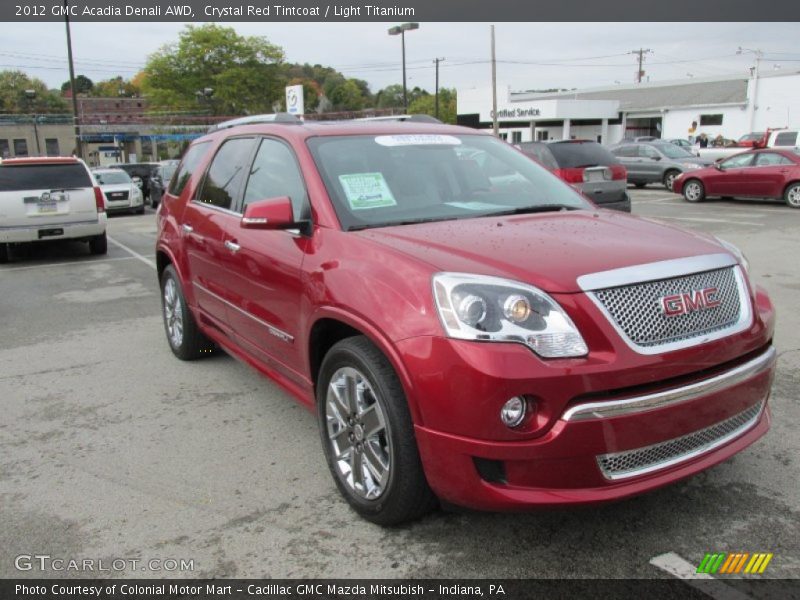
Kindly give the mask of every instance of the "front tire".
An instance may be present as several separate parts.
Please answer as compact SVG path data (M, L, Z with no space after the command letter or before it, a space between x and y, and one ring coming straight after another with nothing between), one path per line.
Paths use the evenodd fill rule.
M705 198L705 190L702 182L697 179L690 179L683 184L683 195L686 201L693 203L702 202Z
M107 254L107 237L106 232L92 238L89 242L90 253L94 255L103 255Z
M789 207L796 208L800 208L800 182L795 182L787 187L784 193L784 200Z
M425 478L415 439L413 425L403 389L393 368L384 355L364 335L341 340L327 353L321 367L317 387L318 421L326 460L338 488L352 508L364 518L374 523L386 526L399 524L420 518L434 507L436 500Z
M200 331L192 314L186 302L179 279L172 265L165 268L161 278L161 285L162 313L168 342L173 353L182 360L194 360L212 353L215 348L214 344Z
M663 177L663 184L667 190L672 191L673 189L675 179L680 175L680 171L676 170L668 170Z
M10 244L6 243L0 243L0 264L4 264L9 262L10 258Z

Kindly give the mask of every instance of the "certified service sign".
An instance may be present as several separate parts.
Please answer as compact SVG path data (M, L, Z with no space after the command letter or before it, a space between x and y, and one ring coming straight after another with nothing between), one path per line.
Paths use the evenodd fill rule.
M295 85L285 87L286 93L286 108L288 113L300 116L304 114L304 102L303 85Z

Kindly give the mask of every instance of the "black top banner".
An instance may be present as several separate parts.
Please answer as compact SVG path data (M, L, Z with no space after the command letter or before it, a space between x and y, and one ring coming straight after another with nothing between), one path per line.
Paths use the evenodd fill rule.
M793 0L676 0L603 0L592 2L585 0L559 0L555 2L538 2L523 0L377 0L328 3L314 0L253 0L220 2L215 0L145 0L4 0L0 5L0 21L61 21L67 16L75 22L238 22L247 21L280 22L413 21L436 22L640 22L673 22L800 21L800 2Z

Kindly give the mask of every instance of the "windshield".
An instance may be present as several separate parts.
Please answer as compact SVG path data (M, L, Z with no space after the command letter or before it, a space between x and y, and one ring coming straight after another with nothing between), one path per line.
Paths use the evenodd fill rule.
M107 185L131 183L131 179L126 172L119 170L104 172L95 172L94 174L97 181L100 185Z
M308 143L343 228L352 229L475 217L548 208L592 208L591 204L544 168L505 143L487 135L402 134L317 137L309 139Z
M738 141L740 142L749 141L756 141L761 140L764 136L764 132L758 132L746 134L740 137Z
M677 159L696 158L690 152L674 144L670 144L658 144L656 147L660 152L669 158Z

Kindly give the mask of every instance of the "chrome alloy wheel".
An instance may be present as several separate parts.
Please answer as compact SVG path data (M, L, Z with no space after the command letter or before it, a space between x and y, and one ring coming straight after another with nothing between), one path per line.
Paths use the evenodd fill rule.
M163 295L164 317L170 342L174 348L180 348L183 341L183 317L182 308L175 280L170 277L166 281L164 286Z
M374 500L380 497L388 485L391 468L391 441L387 430L384 412L369 381L357 370L351 367L344 367L337 370L331 377L326 396L325 411L328 438L337 472L352 493L363 499Z
M664 184L667 190L672 191L674 182L677 177L679 173L674 171L670 171L665 177Z
M700 184L694 181L693 181L686 184L684 190L684 194L687 199L691 201L695 201L699 200L702 196L702 189Z
M787 203L793 207L800 208L800 185L795 185L788 190L786 194L786 199Z

